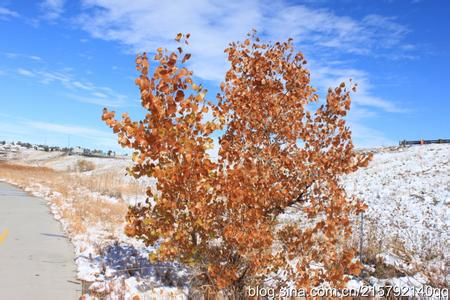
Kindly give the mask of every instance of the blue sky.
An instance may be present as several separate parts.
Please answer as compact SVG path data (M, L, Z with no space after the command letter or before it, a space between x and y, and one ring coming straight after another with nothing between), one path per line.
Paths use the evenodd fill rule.
M18 140L64 146L68 144L94 148L119 150L115 137L100 120L102 108L106 106L121 112L130 112L131 116L139 116L142 112L133 78L137 76L134 63L135 54L144 50L151 52L158 47L174 47L173 37L179 32L190 32L192 36L188 51L192 53L190 65L198 79L208 87L210 99L213 99L227 66L223 50L230 41L242 40L252 28L257 29L263 38L272 41L293 37L298 50L306 54L312 74L312 82L322 92L350 77L360 85L354 97L349 121L356 144L361 147L393 145L402 139L437 138L449 138L450 120L449 88L450 84L450 2L435 0L375 0L353 1L346 0L288 1L149 1L86 0L80 1L48 0L44 1L0 1L0 140Z

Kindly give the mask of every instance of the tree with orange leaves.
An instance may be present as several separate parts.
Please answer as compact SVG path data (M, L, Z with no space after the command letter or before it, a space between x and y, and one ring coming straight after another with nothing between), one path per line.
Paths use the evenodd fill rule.
M156 178L156 188L148 188L146 204L129 208L126 233L143 240L147 245L160 245L150 259L174 260L190 265L195 272L194 283L208 286L214 290L237 290L242 292L245 286L260 284L270 277L270 285L279 288L291 283L300 288L311 288L325 282L341 288L346 282L346 274L358 274L361 265L354 259L355 253L347 241L351 234L351 217L365 210L365 205L357 199L348 197L339 182L341 176L368 164L370 156L355 152L345 118L350 108L350 91L343 82L338 88L328 90L325 103L313 110L310 104L319 102L317 92L310 84L310 73L305 67L306 61L301 53L295 51L291 39L285 42L264 43L253 33L243 42L231 43L225 51L231 64L214 102L206 100L207 90L193 81L193 73L184 64L190 57L180 46L175 53L159 48L154 57L155 64L150 72L149 57L144 53L136 58L137 70L142 74L135 80L141 92L141 104L147 111L144 120L132 121L127 114L122 114L122 121L115 120L115 113L104 109L102 118L118 135L118 141L124 147L134 149L133 157L134 165L128 171L134 178L147 177ZM213 145L212 134L216 131L221 131L217 161L213 161L207 152ZM176 41L187 43L189 35L178 34Z

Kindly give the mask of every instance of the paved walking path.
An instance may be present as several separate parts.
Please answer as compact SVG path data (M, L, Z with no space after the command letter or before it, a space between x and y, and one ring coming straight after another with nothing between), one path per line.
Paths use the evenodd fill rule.
M76 284L73 248L69 241L64 235L60 225L50 213L46 205L45 200L27 195L24 191L0 181L0 299L29 300L67 300L77 299L81 294L81 285Z

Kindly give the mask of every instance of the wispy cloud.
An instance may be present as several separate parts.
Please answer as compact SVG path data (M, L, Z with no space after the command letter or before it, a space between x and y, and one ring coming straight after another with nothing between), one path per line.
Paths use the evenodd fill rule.
M18 70L17 68L17 73L20 75L28 77L33 77L36 75L31 71L26 69L20 68Z
M371 42L370 47L376 47L391 48L400 45L402 40L409 31L407 27L396 22L396 17L389 17L373 14L365 16L362 21L366 30L367 28L368 30L366 42ZM388 38L379 38L386 34L390 34Z
M64 10L64 5L65 1L63 0L44 0L40 5L40 7L43 12L43 17L48 20L51 21L58 19L63 12Z
M173 37L180 31L192 33L190 52L194 53L191 65L200 78L218 81L222 79L227 66L223 50L230 41L241 40L250 29L255 28L267 39L276 40L292 37L304 47L317 50L315 52L336 51L368 55L383 49L397 50L408 31L406 27L397 23L395 18L376 15L369 15L361 19L338 15L329 10L313 8L284 1L229 1L223 2L199 0L193 2L175 1L139 1L127 2L103 0L84 0L85 11L78 20L81 27L97 38L117 41L131 47L133 51L151 51L161 46L173 47Z
M21 53L11 52L2 52L1 54L7 58L10 59L17 59L22 58L29 59L35 61L42 61L42 59L40 56L36 55L30 55Z
M70 91L64 95L70 99L85 103L93 104L102 106L115 107L130 105L127 101L127 97L124 95L119 93L108 87L98 86L89 81L76 80L70 69L67 69L59 71L51 71L43 69L33 69L17 68L17 74L25 77L32 78L41 84L45 85L58 84Z
M67 145L68 136L70 136L74 145L95 147L105 149L112 149L117 150L121 149L117 142L117 138L112 132L99 130L94 128L72 124L65 124L26 119L8 115L2 115L2 119L0 122L0 131L1 139L18 140L26 141L34 143L47 143L50 145L58 145L63 146Z
M126 101L126 97L122 95L115 95L113 99L111 96L102 97L104 96L99 96L99 93L92 93L91 95L83 96L85 95L71 94L67 94L66 97L67 97L74 100L85 103L98 105L104 107L117 107L124 106L124 105Z
M330 10L306 6L285 1L235 1L219 2L204 0L198 0L193 2L173 1L134 1L130 3L106 0L84 0L84 12L78 19L80 25L94 37L107 40L117 41L132 48L134 52L143 51L151 51L161 46L174 47L173 37L181 30L192 33L190 51L193 55L190 66L198 77L217 82L222 80L227 66L226 58L223 51L230 41L242 39L250 29L255 28L268 40L278 40L292 37L301 48L314 56L313 60L320 63L310 65L315 83L324 91L350 78L359 84L358 92L354 97L354 103L388 112L405 112L404 108L390 100L375 96L376 89L370 81L370 74L358 69L327 63L331 57L338 57L342 54L382 56L385 50L390 53L413 50L414 46L402 42L409 31L407 27L396 22L396 18L370 14L360 19L339 15Z
M9 122L0 121L0 133L2 136L1 140L3 140L5 136L12 135L25 135L29 133L26 129L21 126L17 126L17 124L13 124Z
M90 143L98 147L118 149L121 147L118 145L116 136L109 132L98 130L93 128L75 125L67 124L63 124L47 122L35 121L28 120L23 122L23 126L24 125L35 130L43 131L54 134L59 134L65 137L70 136L90 140Z
M357 91L351 95L352 101L352 107L348 119L348 123L353 133L353 138L356 146L365 148L394 145L396 142L386 136L386 133L376 129L363 125L370 119L376 117L383 113L406 113L410 110L399 103L375 95L373 84L372 86L369 74L362 70L345 67L345 62L338 61L324 66L321 62L311 61L312 77L313 83L316 83L320 91L326 91L329 87L333 88L337 86L342 82L349 84L349 79L358 84Z
M0 5L0 20L7 20L13 18L19 17L19 14L15 11L12 10L5 7L1 7Z
M144 0L129 2L106 0L84 0L84 13L77 18L80 26L96 38L118 42L127 46L130 52L151 51L159 47L175 48L173 37L180 31L191 33L191 44L187 50L193 54L190 66L194 71L196 76L216 83L223 80L224 73L228 66L223 50L230 41L241 40L249 30L255 27L266 40L280 40L292 37L302 50L310 56L313 83L324 93L327 89L351 78L358 83L358 91L353 96L353 108L350 118L357 146L387 145L394 143L381 132L363 125L365 119L373 117L380 113L403 113L407 111L400 103L376 95L376 88L371 81L370 74L338 61L343 55L379 57L385 59L413 58L414 45L403 41L409 32L407 27L397 22L396 18L373 14L367 15L359 19L345 15L339 15L330 10L284 1L219 1L197 0L192 2Z
M41 61L43 59L40 57L35 55L32 55L28 56L30 59L38 61Z
M105 131L90 127L77 124L72 124L53 122L24 118L13 115L0 113L1 118L0 123L0 140L18 141L19 140L34 143L45 143L49 145L54 145L67 146L68 138L70 136L72 146L96 147L104 150L109 149L118 150L123 149L118 145L116 136L108 130Z
M357 147L362 148L368 148L384 146L389 146L396 145L398 141L395 141L387 137L386 137L385 133L375 129L365 126L360 123L350 122L349 126L351 127L353 140Z
M101 138L107 138L111 137L111 133L106 132L91 128L81 126L60 124L47 122L33 121L26 121L23 123L35 129L43 130L58 133L69 135L74 135L86 138L94 139Z
M403 113L409 110L392 101L375 96L373 92L373 86L371 83L369 74L361 70L343 67L338 65L332 66L325 66L318 62L313 61L311 64L313 81L319 85L320 90L325 91L329 88L338 86L342 82L348 82L349 79L358 84L357 92L352 95L353 103L357 105L379 109L386 112L395 113Z

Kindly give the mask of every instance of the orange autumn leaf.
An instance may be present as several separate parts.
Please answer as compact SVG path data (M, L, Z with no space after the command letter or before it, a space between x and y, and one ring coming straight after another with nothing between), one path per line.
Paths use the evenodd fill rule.
M189 60L191 56L192 55L188 53L186 54L185 54L182 60L182 63L184 63L188 60Z
M175 39L176 41L180 41L181 37L182 39L183 34L182 33L178 33Z

